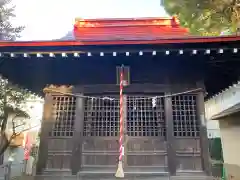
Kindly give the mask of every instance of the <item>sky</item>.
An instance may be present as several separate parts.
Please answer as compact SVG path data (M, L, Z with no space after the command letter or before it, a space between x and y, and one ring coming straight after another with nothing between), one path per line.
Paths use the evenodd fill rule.
M16 16L12 21L14 25L21 25L25 26L25 30L22 32L21 36L23 36L17 40L27 41L34 40L47 40L58 39L64 36L72 30L75 17L88 18L120 18L143 17L164 17L168 16L163 9L160 4L160 0L13 0L13 2L16 6L15 12Z

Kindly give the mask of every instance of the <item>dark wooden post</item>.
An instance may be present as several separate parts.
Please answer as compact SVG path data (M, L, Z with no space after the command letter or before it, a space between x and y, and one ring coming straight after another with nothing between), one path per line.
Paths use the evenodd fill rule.
M84 98L78 97L77 96L76 103L76 113L75 124L73 138L73 146L71 164L72 174L76 175L79 171L81 167L82 161L82 151L83 135L84 117Z
M202 158L202 162L203 168L206 174L209 175L210 175L210 163L209 159L210 157L208 145L209 145L208 141L207 132L207 127L205 115L204 95L204 88L203 83L198 83L197 86L203 88L203 90L198 93L197 98L197 111L198 119L200 122L200 139Z
M176 157L175 146L175 141L173 131L173 117L172 104L172 100L171 96L167 97L166 97L164 102L165 106L165 112L166 130L166 136L167 144L168 162L168 166L170 175L172 176L176 175ZM170 95L170 92L168 92L164 94L167 96Z
M37 174L41 174L43 169L46 167L46 163L48 158L48 137L50 132L51 132L53 120L52 117L52 109L53 99L51 94L48 90L44 90L45 96L43 112L43 116L41 128L40 138L40 142L38 159L36 167L36 172Z

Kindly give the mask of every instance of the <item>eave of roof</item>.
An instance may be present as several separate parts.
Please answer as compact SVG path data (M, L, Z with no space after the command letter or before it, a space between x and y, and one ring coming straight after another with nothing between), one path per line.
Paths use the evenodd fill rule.
M210 101L215 101L219 99L222 99L224 96L229 97L229 93L231 93L239 90L240 85L240 81L237 81L239 82L233 84L227 88L223 90L217 94L216 94L208 99L206 102L207 103L212 102Z
M211 117L211 120L220 120L226 118L226 117L234 115L240 112L240 103L237 104L227 109L222 112Z
M189 37L180 38L168 39L144 40L140 40L142 41L136 40L131 40L101 41L28 41L20 42L22 41L16 42L6 42L4 41L0 42L0 47L17 47L21 46L24 47L35 46L33 47L42 46L72 46L101 45L126 45L147 44L173 44L193 43L191 44L198 43L207 43L218 42L216 43L226 42L233 41L231 42L240 41L240 36L231 36L211 37L193 37L189 36Z
M240 36L226 36L224 37L203 37L205 38L196 37L176 39L168 39L145 41L98 41L98 45L94 42L62 41L44 41L22 42L0 42L0 47L1 57L4 62L1 71L4 71L3 75L11 80L10 75L20 79L20 76L14 68L18 68L17 63L24 62L25 66L30 65L33 67L40 62L39 58L43 57L44 60L53 59L57 60L62 57L69 60L73 58L77 60L81 58L82 59L88 56L94 56L90 58L97 58L100 56L115 56L121 55L126 56L130 56L131 61L134 56L142 56L142 54L152 56L165 57L167 55L173 55L167 59L173 58L174 60L177 55L178 59L184 56L188 58L196 54L200 59L200 56L209 61L212 56L217 57L227 57L238 58L240 50ZM40 76L40 69L36 68L32 77L33 80L36 76ZM19 79L15 79L14 83L20 82L19 85L27 88L35 82L31 81L29 86L22 85ZM52 61L41 61L42 66L47 63L50 69ZM68 84L65 78L63 78L64 81L56 84ZM52 83L49 79L45 84ZM197 62L197 58L191 58L196 62ZM19 61L10 61L15 58ZM12 69L5 73L7 68ZM35 89L28 88L36 93ZM228 83L226 84L231 84L235 79ZM47 68L41 67L48 72ZM68 64L73 64L71 60ZM233 54L229 57L229 53ZM23 61L23 57L27 61ZM217 89L221 89L224 87L220 87ZM214 94L217 90L213 90ZM76 53L77 57L74 57ZM60 61L56 61L58 64ZM66 61L62 61L64 64ZM80 64L83 61L79 61ZM38 57L39 55L44 55Z
M233 84L224 90L216 94L210 98L205 102L205 106L206 114L207 118L214 120L217 120L233 114L240 111L240 106L239 93L240 81L237 81L239 82Z

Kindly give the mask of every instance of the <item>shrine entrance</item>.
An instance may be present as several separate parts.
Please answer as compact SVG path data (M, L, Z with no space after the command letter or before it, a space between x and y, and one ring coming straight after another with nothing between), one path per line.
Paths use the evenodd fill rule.
M202 171L200 142L199 133L199 125L197 116L196 95L184 95L167 98L162 96L165 94L148 94L140 95L128 94L124 96L124 135L124 171L129 173L133 172L150 173L167 173L170 171L180 172L185 171ZM86 98L84 101L84 116L83 135L81 171L110 171L114 172L118 163L119 147L118 141L119 137L119 100L117 95L112 95L107 98L100 96L97 98ZM167 109L171 103L171 111L167 113ZM168 124L172 122L172 127ZM172 121L168 120L172 117Z
M124 108L125 112L124 125L124 169L131 171L161 171L163 172L168 171L166 140L166 131L163 99L157 100L155 105L153 105L151 97L145 96L124 96ZM119 146L118 142L119 136L119 99L113 97L113 100L105 99L107 100L99 99L85 99L84 126L83 155L82 168L110 168L116 169L116 165L118 161L118 152Z
M184 174L204 174L207 170L207 161L206 145L203 141L206 135L203 124L204 111L202 106L204 98L202 88L202 84L194 82L189 83L185 82L181 83L168 81L163 78L162 83L137 83L137 81L133 81L123 88L123 102L121 107L123 108L123 123L124 127L123 136L124 153L123 160L123 170L127 177L131 177L136 175L157 176L176 176ZM69 87L55 87L46 88L46 97L50 98L48 110L53 111L51 115L44 131L49 132L46 136L46 148L40 151L45 154L47 161L39 165L43 171L51 172L64 171L66 174L77 175L87 179L96 178L100 175L105 174L104 178L113 177L117 170L119 155L119 144L120 100L119 79L116 81L115 77L111 77L112 81L105 81L112 83L100 84L81 84ZM106 72L106 77L108 77L109 72ZM131 66L133 69L138 67ZM114 65L112 72L114 74Z

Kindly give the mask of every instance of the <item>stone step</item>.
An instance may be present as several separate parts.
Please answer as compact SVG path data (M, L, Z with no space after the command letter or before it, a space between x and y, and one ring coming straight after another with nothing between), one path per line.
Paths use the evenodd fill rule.
M67 176L49 175L39 175L34 177L33 179L28 177L28 178L23 177L25 178L19 179L20 180L62 180L121 180L119 179L124 180L215 180L214 178L205 176L190 176L192 175L186 176L173 176L169 177L169 176L150 175L125 175L125 177L123 178L117 178L113 175L106 175L100 174L96 175L84 174L86 175L78 176L73 176L75 175Z
M71 175L67 176L68 175L64 176L60 175L61 176L57 175L36 175L34 178L34 180L80 180L76 177L78 176Z
M146 176L126 176L123 178L117 178L113 176L103 176L105 175L92 176L86 175L88 176L79 176L81 177L75 176L54 176L46 175L43 175L39 176L35 176L34 179L28 179L31 180L121 180L119 179L124 180L215 180L214 178L203 176L185 176L179 177L181 176L172 177L156 176L152 175ZM23 180L22 178L21 180Z
M86 169L81 171L76 175L72 175L70 170L51 170L49 169L44 171L42 175L35 176L34 180L120 180L118 179L127 180L213 180L213 178L208 177L204 175L204 174L200 172L198 173L178 173L177 176L171 176L171 178L167 172L147 171L125 171L124 175L126 176L123 178L116 178L115 175L115 169L114 171L110 169L108 171L107 169L103 170L103 169L99 170L95 169L96 170L90 169L92 170Z

